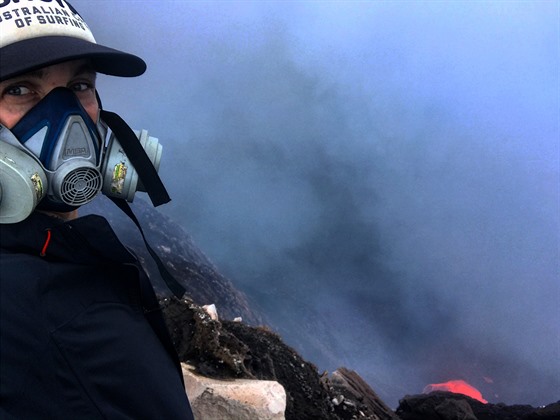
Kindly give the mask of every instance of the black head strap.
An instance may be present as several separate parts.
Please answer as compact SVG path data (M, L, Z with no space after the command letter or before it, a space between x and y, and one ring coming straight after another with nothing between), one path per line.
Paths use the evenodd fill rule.
M155 207L170 201L171 199L156 170L140 143L135 133L121 117L115 113L109 111L101 110L100 117L108 126L112 130L130 161L136 170L141 181L152 202Z
M185 289L173 275L168 270L163 262L147 241L147 240L139 222L126 200L112 197L108 197L136 224L136 225L143 238L146 248L156 264L159 272L168 287L177 298L182 299L185 294Z

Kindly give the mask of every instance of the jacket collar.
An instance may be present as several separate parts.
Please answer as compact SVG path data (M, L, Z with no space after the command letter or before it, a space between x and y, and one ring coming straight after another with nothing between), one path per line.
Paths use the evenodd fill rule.
M72 262L80 264L123 263L133 263L137 260L133 256L120 241L106 219L98 215L89 215L65 222L54 217L39 212L35 212L19 224L0 224L0 250L9 252L39 255L47 260Z

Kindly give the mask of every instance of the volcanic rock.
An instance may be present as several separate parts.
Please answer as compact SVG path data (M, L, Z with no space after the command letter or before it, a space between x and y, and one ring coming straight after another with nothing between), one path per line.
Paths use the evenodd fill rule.
M213 321L207 312L189 300L181 300L172 297L164 299L161 303L171 335L178 352L180 360L196 367L196 373L209 377L221 379L240 378L278 381L284 388L287 396L286 419L334 419L329 396L322 384L315 366L305 361L292 349L283 343L279 336L263 327L252 327L239 322L227 321Z
M335 413L339 419L366 418L389 420L398 420L398 418L392 410L383 402L369 385L354 371L341 367L335 371L329 376L324 373L322 380L331 395L336 395L332 400Z
M529 405L513 405L482 403L465 395L441 391L437 391L429 394L407 396L402 399L396 411L401 420L483 420L505 420L560 419L560 403L556 403L540 408L536 408Z
M275 333L264 327L252 327L239 322L213 320L207 312L190 300L186 299L181 300L171 297L161 301L167 324L181 361L195 367L196 374L217 379L246 379L276 381L284 387L286 394L286 419L304 420L309 419L374 419L393 420L397 418L394 414L356 373L342 367L330 376L326 374L320 375L315 365L304 360Z
M285 419L286 395L285 390L278 382L270 381L240 379L232 380L220 380L208 378L194 373L193 368L186 364L182 364L185 386L195 418L250 420L256 419L263 420L281 420Z

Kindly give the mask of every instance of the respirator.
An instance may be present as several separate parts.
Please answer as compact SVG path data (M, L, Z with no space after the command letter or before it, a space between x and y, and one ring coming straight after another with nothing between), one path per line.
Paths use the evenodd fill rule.
M71 211L93 200L99 192L111 197L132 201L136 191L148 192L155 206L170 200L157 173L163 148L157 139L149 136L145 130L133 132L118 115L101 110L99 120L96 124L83 108L73 92L65 88L55 88L34 107L10 130L0 125L0 223L16 223L28 217L36 209L64 212Z

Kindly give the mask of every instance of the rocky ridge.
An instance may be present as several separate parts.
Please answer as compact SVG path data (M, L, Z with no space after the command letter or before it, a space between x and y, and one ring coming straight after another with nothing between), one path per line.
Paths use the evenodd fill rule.
M181 361L195 367L198 374L207 377L221 379L247 379L275 381L282 385L286 393L285 419L380 419L384 420L397 419L393 412L355 372L342 368L330 375L326 372L320 375L315 365L305 360L294 350L282 341L281 337L266 327L253 327L237 321L215 320L202 308L189 299L180 300L170 296L161 301L167 324Z

